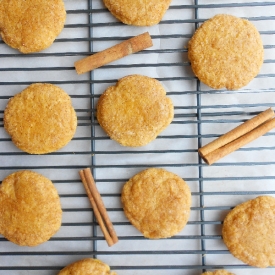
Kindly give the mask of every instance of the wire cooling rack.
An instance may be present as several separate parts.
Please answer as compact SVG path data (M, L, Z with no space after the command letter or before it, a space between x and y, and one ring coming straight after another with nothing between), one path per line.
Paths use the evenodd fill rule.
M161 23L151 28L126 26L116 20L104 7L101 0L65 0L67 15L66 25L62 33L50 48L40 53L24 55L10 48L1 41L0 48L0 180L15 171L25 169L33 170L46 176L52 180L60 194L63 211L62 227L58 233L47 242L36 247L18 247L0 236L0 274L57 274L59 270L71 262L88 257L98 258L107 263L120 275L145 274L199 274L203 271L224 268L236 274L274 274L274 269L259 269L247 266L230 255L221 238L221 225L225 216L235 205L260 195L275 195L274 130L209 167L197 155L198 148L261 111L275 106L275 1L191 1L173 0ZM197 27L204 21L218 13L227 13L248 19L255 24L262 36L265 52L265 59L261 72L249 85L238 91L213 90L200 83L193 75L187 57L187 43ZM162 82L175 105L175 117L171 125L152 143L142 148L130 148L122 147L109 139L99 126L96 119L96 103L103 90L123 76L136 73L156 78ZM71 96L78 118L77 134L66 147L55 153L39 156L26 154L15 148L3 127L3 112L9 98L34 82L49 82L60 86ZM123 184L136 173L148 167L161 167L177 174L186 180L192 190L192 206L190 219L183 231L170 239L154 240L145 239L125 218L120 202L120 194ZM153 47L81 76L76 75L73 65L75 61L148 30L154 42ZM91 208L78 174L79 170L90 166L120 240L118 244L108 247L92 214Z

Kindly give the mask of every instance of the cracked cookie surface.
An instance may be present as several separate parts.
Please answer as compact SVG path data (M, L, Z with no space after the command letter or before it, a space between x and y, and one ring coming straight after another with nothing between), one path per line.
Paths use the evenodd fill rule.
M66 16L66 12L63 0L0 0L0 31L2 38L6 44L13 48L17 49L23 53L29 53L41 51L49 47L60 33L64 27Z
M224 221L222 231L223 240L231 253L240 260L249 265L259 267L275 266L275 235L274 231L275 225L275 198L268 196L261 196L236 206L234 209L229 212Z
M4 179L0 187L0 233L6 238L12 242L21 246L35 246L44 242L51 238L59 229L61 225L62 213L59 196L56 189L50 180L43 176L35 172L25 170L13 173Z
M115 272L111 272L109 266L98 259L86 258L73 263L67 266L61 270L58 274L59 275L117 275Z
M36 83L31 85L21 92L9 100L4 112L4 128L10 135L14 144L20 149L31 154L46 154L57 150L65 146L73 137L75 133L77 125L77 119L75 111L71 103L71 98L67 93L57 86L52 84Z
M162 132L172 121L174 114L174 108L171 99L166 96L166 92L160 82L155 79L140 75L130 75L119 80L116 85L108 88L100 97L97 106L97 119L100 125L110 137L112 139L120 143L121 145L134 147L139 146L143 146L154 140L160 132Z
M189 187L184 180L175 174L160 168L150 168L137 174L133 177L123 186L121 198L125 215L129 220L145 237L153 239L166 238L170 237L178 233L183 229L187 222L190 214L191 198L191 193Z
M125 24L131 25L142 26L149 26L158 24L161 20L169 6L172 0L134 0L136 1L130 0L103 0L104 4L113 15L118 19Z
M216 89L226 88L230 90L235 90L247 85L259 72L263 62L264 53L262 41L259 32L253 24L247 20L230 15L223 14L219 14L203 23L197 30L189 42L188 47L188 55L194 74L204 83L210 87Z

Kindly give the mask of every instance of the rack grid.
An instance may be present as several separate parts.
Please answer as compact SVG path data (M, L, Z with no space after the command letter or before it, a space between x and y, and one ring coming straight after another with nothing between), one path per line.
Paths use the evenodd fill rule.
M275 107L275 1L240 1L190 0L186 1L174 0L160 24L148 28L127 26L117 21L104 7L101 0L65 0L67 18L64 30L49 49L39 53L23 55L0 42L0 181L9 174L18 170L28 169L41 173L51 179L58 190L62 203L63 217L61 230L46 243L35 247L18 247L0 236L0 274L57 274L59 270L71 262L87 257L93 257L106 261L119 275L146 274L200 274L204 271L224 268L236 274L274 274L274 268L259 269L248 266L231 256L222 241L221 232L222 221L230 209L242 202L260 195L274 195L275 165L274 157L275 143L273 131L211 166L207 166L198 156L197 149L245 120L270 107ZM197 27L207 19L223 12L249 19L259 30L264 43L265 59L261 72L248 86L237 91L213 90L204 85L193 75L187 56L187 43ZM96 118L96 103L103 91L123 76L136 73L143 74L156 78L162 82L175 105L175 117L170 126L152 143L142 148L131 148L123 147L110 140L98 125ZM46 155L29 155L15 148L3 127L3 113L9 98L33 82L44 82L59 85L71 96L78 118L77 134L66 147L57 152ZM120 194L123 184L136 173L149 167L162 167L181 176L190 186L192 193L192 204L190 220L183 231L170 239L154 240L145 239L125 218L120 202ZM153 47L98 69L90 73L78 77L72 64L77 60L145 31L149 31L154 43ZM77 172L86 167L91 167L97 184L120 240L114 247L108 247L94 217L84 189Z

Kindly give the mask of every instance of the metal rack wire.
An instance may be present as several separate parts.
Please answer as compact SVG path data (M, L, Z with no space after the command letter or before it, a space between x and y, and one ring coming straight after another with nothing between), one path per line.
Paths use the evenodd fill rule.
M50 241L37 247L29 248L15 246L1 236L0 261L0 274L55 274L67 264L85 257L99 258L107 263L120 275L137 274L199 274L205 270L225 268L237 274L274 274L274 269L258 269L247 266L231 256L221 240L221 225L226 213L238 203L260 195L274 195L275 163L273 158L275 146L274 131L267 134L258 141L241 149L208 168L197 155L197 148L260 111L275 106L275 1L257 2L247 0L232 2L228 1L194 0L186 1L174 0L161 23L157 26L149 28L140 28L124 25L111 16L100 0L65 0L67 19L65 28L52 47L41 53L23 55L11 49L1 41L0 46L0 124L0 180L12 172L24 169L29 169L39 172L52 179L60 194L63 211L63 220L61 229ZM266 55L263 68L258 76L246 87L238 91L214 91L205 86L194 77L187 58L187 43L194 31L203 21L225 10L229 13L250 19L258 28L263 38ZM175 117L171 125L151 144L143 148L124 148L110 140L101 129L96 120L96 102L106 87L115 83L118 78L133 73L141 73L159 79L165 86L175 105ZM57 152L41 156L28 155L15 148L3 127L3 112L9 98L33 82L48 82L59 85L70 94L78 116L78 129L76 135L69 145ZM120 191L124 183L137 172L152 166L162 167L183 177L192 189L192 206L190 219L185 229L172 239L148 240L142 237L125 218L120 203ZM73 65L74 61L110 46L133 35L141 33L144 29L149 30L154 42L154 47L104 67L82 76L76 76ZM78 176L78 170L90 166L118 234L120 241L117 245L108 248L94 218L84 189Z

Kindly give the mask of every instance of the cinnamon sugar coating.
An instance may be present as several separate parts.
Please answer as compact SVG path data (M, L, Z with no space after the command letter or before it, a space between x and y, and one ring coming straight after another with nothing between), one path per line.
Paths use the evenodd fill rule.
M231 15L219 14L208 20L199 27L189 42L188 47L188 56L194 73L203 83L215 89L226 88L230 90L238 89L246 85L258 74L263 63L264 52L261 38L259 32L253 24L247 20L236 17Z
M13 48L17 49L23 53L28 53L37 52L49 47L60 33L63 29L66 17L66 12L63 0L0 0L0 31L3 41Z
M5 129L11 136L13 143L20 149L31 154L46 154L57 150L63 147L71 140L75 133L77 125L77 119L76 114L72 106L70 96L57 86L50 84L37 83L31 85L21 92L9 100L4 112L4 125Z
M154 140L160 132L162 132L171 122L173 118L174 112L173 104L170 98L166 97L166 93L160 82L155 79L140 75L130 75L119 80L116 85L108 88L100 97L97 106L97 120L101 126L112 139L125 146L143 146Z
M90 258L86 258L73 263L67 266L61 270L58 274L59 275L116 275L116 273L110 271L110 267L106 264L99 260Z
M208 271L201 274L203 275L236 275L233 273L231 273L225 270L218 270L211 272L212 271Z
M237 206L232 210L229 213L224 220L222 232L223 239L230 252L237 258L247 264L252 266L261 267L261 268L275 265L275 230L274 232L275 224L275 198L268 196L261 196L243 203Z
M61 225L62 213L60 201L57 191L51 181L45 177L37 173L30 171L19 171L7 176L2 182L0 189L0 233L6 238L12 242L21 246L35 246L44 242L51 238L59 229Z
M183 229L187 222L190 214L191 194L189 187L184 180L175 174L163 169L154 168L150 168L137 174L126 183L123 188L121 198L125 215L129 220L145 237L153 239L164 238L170 237L178 233Z
M113 15L118 19L125 24L139 26L150 26L158 24L161 20L169 6L172 0L141 0L137 1L129 0L103 0L104 4Z

